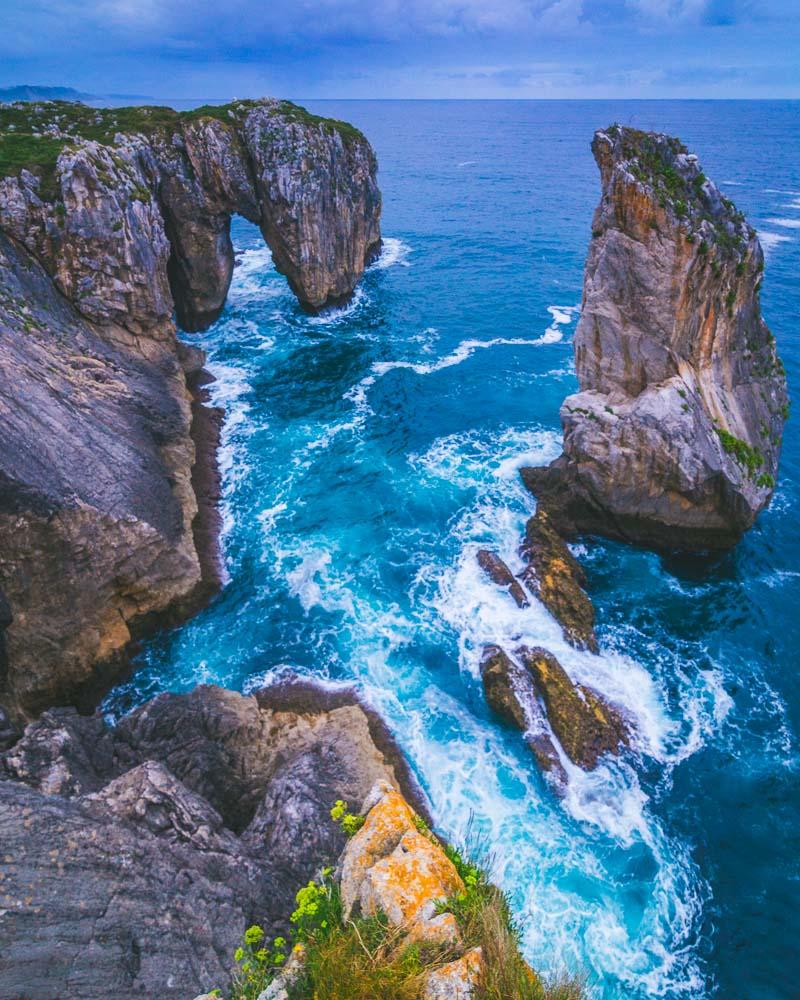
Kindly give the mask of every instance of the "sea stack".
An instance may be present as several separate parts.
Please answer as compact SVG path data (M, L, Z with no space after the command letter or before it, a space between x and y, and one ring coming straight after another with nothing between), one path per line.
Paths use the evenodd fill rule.
M761 316L759 297L765 260L754 229L702 171L697 158L676 138L615 125L594 135L592 149L601 174L602 196L592 222L592 238L585 270L582 312L575 337L575 361L580 390L562 403L563 454L547 468L523 469L523 479L563 535L597 534L662 550L720 550L734 545L773 496L788 402L785 374L773 337Z

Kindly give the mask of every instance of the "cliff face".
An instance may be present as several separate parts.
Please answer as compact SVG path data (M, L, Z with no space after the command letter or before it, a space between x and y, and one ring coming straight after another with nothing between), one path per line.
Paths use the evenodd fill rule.
M114 997L191 997L214 985L228 991L234 950L248 925L257 922L273 934L283 930L297 890L343 850L344 836L328 814L339 797L361 802L376 782L388 782L416 801L406 766L379 720L346 691L331 693L294 683L246 697L214 687L200 687L187 695L157 697L111 730L99 716L81 717L71 709L53 709L32 725L12 750L0 755L0 837L3 842L0 976L4 996L107 998L111 982Z
M592 148L601 173L602 195L592 223L592 239L586 264L582 313L575 337L575 361L581 391L565 400L561 409L565 453L548 468L523 470L523 478L562 531L595 533L659 548L712 549L732 546L770 500L775 485L783 427L788 411L785 375L758 303L764 258L754 230L702 172L699 163L675 138L615 126L595 134Z
M176 310L179 322L187 330L203 329L219 316L230 282L234 260L229 231L231 213L238 213L259 226L279 268L304 306L315 309L348 297L380 243L380 194L376 181L377 162L367 140L352 126L315 117L287 102L264 99L178 114L165 108L138 108L101 111L58 102L0 110L0 153L8 174L0 182L0 228L23 243L54 277L59 288L87 318L103 323L114 322L136 333L158 328Z
M0 591L7 602L0 615L0 700L13 714L71 701L102 665L116 662L134 632L146 623L188 612L218 584L213 524L214 454L219 415L201 406L202 352L177 343L172 311L189 331L209 325L222 309L232 274L231 212L238 212L260 225L280 267L303 304L313 309L348 296L380 242L375 156L362 135L345 124L316 118L289 104L264 99L180 115L165 108L102 110L61 103L2 107L0 119Z

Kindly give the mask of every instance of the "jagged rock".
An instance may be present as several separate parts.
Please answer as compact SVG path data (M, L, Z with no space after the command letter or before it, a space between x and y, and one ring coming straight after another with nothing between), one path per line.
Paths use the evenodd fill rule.
M414 812L402 796L388 783L382 782L372 789L362 808L366 818L363 826L347 844L340 863L342 904L346 920L355 910L368 917L384 912L391 925L405 930L410 937L430 943L454 943L459 938L457 925L452 913L436 913L437 905L452 895L464 891L464 884L454 866L437 841L419 831Z
M378 780L396 783L416 802L406 767L378 719L360 706L351 691L319 691L308 685L288 684L248 698L213 687L198 688L190 694L160 697L127 717L125 726L110 729L99 719L57 709L30 725L14 753L0 755L0 886L0 993L42 1000L57 996L104 1000L111 992L122 1000L142 996L186 998L216 986L228 991L234 950L247 926L257 921L270 935L283 931L297 888L340 853L345 838L329 818L330 804L338 798L362 799ZM259 836L253 836L247 819L269 801L269 821L263 816ZM299 836L297 818L313 829L307 837Z
M788 412L785 376L773 339L761 316L759 298L764 258L754 230L702 172L698 161L673 137L615 126L595 134L592 149L601 172L602 195L592 223L593 236L586 265L582 311L574 342L580 392L566 399L561 408L564 454L546 469L525 470L522 477L563 533L595 533L660 549L719 549L733 545L771 499L777 473L783 427Z
M481 665L481 673L487 704L502 718L511 725L525 733L525 740L545 775L550 779L556 791L560 793L566 788L567 776L548 731L543 714L538 703L532 679L528 671L514 662L499 646L488 646L484 649Z
M95 109L59 102L0 107L0 131L46 133L35 164L4 162L0 188L0 584L13 618L0 625L0 708L13 723L51 705L96 700L96 694L125 662L125 650L143 630L175 622L200 607L220 584L218 481L215 459L221 413L204 407L202 353L177 344L173 311L187 330L204 328L220 314L234 267L229 227L233 211L260 225L277 264L304 305L315 309L348 296L380 244L380 203L374 153L360 132L345 124L315 117L288 103L262 99L182 114L166 109Z
M522 648L517 654L530 673L536 691L544 703L549 723L563 749L574 763L587 770L595 769L603 753L618 754L621 747L630 743L628 727L619 712L606 703L599 694L585 686L573 683L555 657L545 650Z
M523 573L523 580L561 625L564 636L573 646L597 652L594 606L585 591L586 579L582 568L570 551L546 512L541 507L527 523L523 554L529 563Z
M482 949L478 947L470 950L458 959L443 966L429 974L426 985L425 1000L471 1000L475 995L479 985L482 972L483 960Z
M501 647L491 645L484 648L480 669L486 700L492 710L509 724L522 731L528 727L526 715L518 693L520 685L526 677L525 672L518 668Z
M174 307L185 329L203 329L219 315L230 283L234 257L229 232L232 212L260 226L275 263L304 305L316 309L349 296L380 243L380 198L375 157L365 137L351 126L314 116L287 102L264 98L180 114L167 108L95 110L56 102L0 110L0 131L23 116L17 131L56 124L57 136L50 170L32 165L0 180L0 229L15 237L43 262L61 290L87 318L105 324L114 322L136 333L152 331L170 319Z
M524 590L507 565L494 553L488 550L482 549L477 552L477 560L479 564L493 582L506 589L520 608L529 607L529 602Z

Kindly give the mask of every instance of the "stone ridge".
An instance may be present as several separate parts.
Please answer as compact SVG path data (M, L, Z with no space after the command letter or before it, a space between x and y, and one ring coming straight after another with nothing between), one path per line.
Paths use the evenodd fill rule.
M586 263L581 317L575 334L575 362L581 391L565 400L561 409L565 453L548 468L523 470L523 477L562 534L595 533L660 549L708 550L728 548L749 528L773 494L788 400L784 370L776 352L774 339L761 316L759 296L763 272L763 254L754 231L702 171L699 162L673 137L615 126L595 134L592 148L601 173L602 195L592 222L592 238Z
M272 936L284 932L297 889L340 854L346 839L328 813L338 798L361 802L378 781L398 785L396 768L372 741L370 721L353 695L341 694L336 707L311 709L308 690L304 711L287 710L288 691L272 706L269 687L253 698L207 685L188 694L158 696L111 729L100 716L79 716L74 709L53 709L29 726L19 743L0 757L0 921L2 994L40 1000L61 997L105 1000L110 991L120 1000L147 997L187 999L215 985L228 995L234 951L248 925L258 923Z
M313 115L290 102L262 99L178 113L169 108L149 107L98 110L66 101L11 105L0 109L0 228L23 243L46 266L61 290L87 318L102 323L115 322L136 333L158 330L176 311L179 323L189 331L205 328L219 316L232 277L233 253L229 232L231 214L238 213L260 227L274 259L303 306L315 310L347 298L380 245L380 197L375 156L364 136L351 125Z

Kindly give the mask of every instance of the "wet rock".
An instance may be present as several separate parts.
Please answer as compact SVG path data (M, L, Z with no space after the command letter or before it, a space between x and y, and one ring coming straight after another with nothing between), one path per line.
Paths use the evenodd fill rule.
M437 913L437 905L452 895L464 891L464 884L454 866L436 840L420 831L413 811L402 796L388 783L382 782L374 787L361 810L366 816L364 825L347 844L340 861L342 902L346 920L355 910L368 917L384 912L391 925L405 930L412 938L431 943L454 943L458 938L458 927L451 913Z
M482 549L477 552L477 560L479 564L493 582L507 590L511 596L520 608L528 607L530 603L523 588L505 563L494 553L488 550Z
M573 343L580 390L561 405L564 454L547 468L523 470L523 479L563 533L598 534L659 549L708 550L729 548L748 529L773 495L787 407L786 377L771 334L761 316L759 294L763 273L763 255L754 229L706 176L676 138L617 126L595 133L592 148L601 173L602 195L592 223L593 235L586 264L582 312Z
M544 703L549 723L563 749L575 764L587 770L595 769L603 753L619 754L621 748L629 743L629 730L620 713L604 701L602 697L588 687L573 683L555 657L545 650L522 648L517 654L529 672L537 693Z
M329 818L330 803L341 797L359 801L378 780L402 784L413 801L414 794L392 754L384 754L386 733L371 738L378 725L349 692L319 692L316 706L308 684L247 697L211 687L157 699L126 718L126 727L108 728L101 719L57 709L30 726L12 753L0 755L0 883L2 887L0 976L3 995L45 1000L58 996L105 1000L113 983L114 997L189 997L218 986L227 994L234 950L248 924L259 923L272 935L283 931L297 889L340 853L345 838ZM260 815L257 829L247 819Z
M520 670L500 647L488 646L484 648L480 669L486 700L492 710L509 724L522 731L526 730L528 725L526 715L518 693L520 685L526 677L524 671Z
M471 1000L476 994L479 986L483 964L482 949L478 947L472 949L456 960L443 966L428 975L425 992L425 1000Z
M597 652L597 640L595 634L595 612L593 604L585 591L586 579L582 568L572 554L546 511L541 509L527 522L523 553L528 562L522 577L525 583L561 625L564 636L573 646Z
M525 733L525 741L543 772L551 781L556 791L560 793L566 788L567 776L551 738L536 697L536 693L530 673L511 659L502 649L496 646L486 646L480 667L487 703L506 722Z

